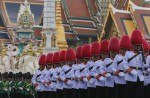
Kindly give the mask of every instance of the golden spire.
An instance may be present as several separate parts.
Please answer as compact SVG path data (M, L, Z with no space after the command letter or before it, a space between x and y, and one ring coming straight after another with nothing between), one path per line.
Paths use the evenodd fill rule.
M68 47L65 36L65 32L63 31L65 31L63 26L62 23L61 10L61 0L56 0L56 25L57 39L57 45L59 49L67 49Z
M40 53L40 55L43 54L43 48L41 43L36 52Z
M21 56L27 55L26 54L26 49L24 48L22 53Z
M35 55L35 51L33 51L32 47L32 43L30 41L28 50L27 55L34 56Z
M42 36L42 43L41 41L42 45L42 47L46 47L46 40L47 38L45 32ZM40 44L40 45L41 45L41 44Z
M7 49L2 41L1 48L1 55L2 57L6 55Z

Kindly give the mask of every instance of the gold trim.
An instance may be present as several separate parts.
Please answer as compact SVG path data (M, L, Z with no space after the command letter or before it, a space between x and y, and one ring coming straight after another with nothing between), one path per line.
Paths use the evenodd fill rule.
M131 16L133 20L133 25L134 23L135 28L138 28L138 26L137 22L135 18L134 12L132 7L131 0L129 0L128 5L130 13L131 11Z
M111 3L110 2L110 6L109 4L111 11L110 9L110 13L114 22L116 28L118 33L120 33L116 22L115 19L112 8L113 7Z
M110 7L109 9L108 7L107 12L105 19L104 24L101 35L101 37L102 39L105 33L105 29L108 19L110 12Z
M102 32L102 36L104 36L105 32L106 25L108 20L109 15L110 15L115 25L117 32L120 33L116 22L115 19L112 8L113 7L111 3L110 2L107 14L105 19L104 26Z

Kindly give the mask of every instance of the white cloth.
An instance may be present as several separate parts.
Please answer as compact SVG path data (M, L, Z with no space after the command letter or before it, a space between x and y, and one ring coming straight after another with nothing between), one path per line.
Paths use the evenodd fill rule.
M89 76L93 77L88 81L87 86L88 87L92 87L96 88L96 79L94 78L92 78L96 75L94 74L98 72L94 69L95 64L96 63L92 61L88 61L86 65L88 68L88 76Z
M103 62L102 60L99 60L95 62L94 70L95 68L96 72L94 75L95 79L97 75L102 75L102 74L104 70L103 71L104 66L102 66ZM105 77L102 76L98 79L100 80L96 80L96 84L97 86L101 86L104 87L105 85Z
M57 76L56 74L57 78L57 83L56 88L62 90L63 88L63 81L59 81L58 78L59 76L60 78L60 74L62 70L62 68L60 67L56 67L56 70L57 74L56 72Z
M62 70L60 74L60 78L61 78L61 80L65 81L66 79L70 78L71 79L71 78L74 78L74 69L68 65L65 65L62 67ZM63 83L63 88L72 89L72 86L74 86L72 85L72 80L70 80L70 83L68 84L68 83ZM68 73L64 73L67 72L68 70L70 70ZM70 69L71 69L71 70Z
M135 55L136 54L132 51L128 51L125 53L125 57L124 57L126 61L127 62L129 63L126 65L129 67L138 67L143 69L144 64L143 64L142 60L143 61L142 57L142 53L140 51L140 54L134 58L129 62L128 61L128 59L129 59ZM136 70L135 68L136 72L133 72L133 74L127 73L125 78L127 81L136 82L137 82L138 77L140 80L140 81L144 81L144 78L142 70ZM137 75L136 73L137 72Z
M38 84L38 86L34 89L37 91L38 91L42 92L43 90L43 84L41 83L42 77L41 78L42 72L41 70L37 70L33 76L31 80L33 84Z
M103 65L101 65L105 67L104 68L103 70L107 72L105 82L105 86L108 87L114 87L114 77L110 74L113 73L112 68L114 66L111 65L107 67L107 65L111 63L112 61L113 63L112 59L109 58L105 58L104 62L103 60Z
M44 79L48 82L49 80L51 82L49 86L50 86L51 91L55 91L56 93L56 84L57 78L56 73L57 75L56 69L52 68L48 71L48 72L45 77L47 79Z
M113 68L113 73L114 73L119 70L119 71L123 71L118 74L120 75L115 75L114 78L116 84L126 84L125 75L124 71L130 67L127 66L128 64L124 58L121 54L117 54L114 59L113 62L112 67L113 65L112 70ZM119 62L122 61L119 65L118 66L118 62Z
M79 65L77 64L73 64L72 67L74 70L74 78L78 78L78 75L77 70L79 70ZM72 88L77 89L79 89L78 84L79 86L79 79L77 80L73 80L73 84Z
M86 78L83 78L83 81L79 81L79 83L78 87L82 89L87 89L87 83L88 81L86 77L87 77L88 75L88 68L85 64L81 63L83 64L79 64L79 68L76 72L78 78L83 77L84 77ZM83 71L80 70L83 69Z

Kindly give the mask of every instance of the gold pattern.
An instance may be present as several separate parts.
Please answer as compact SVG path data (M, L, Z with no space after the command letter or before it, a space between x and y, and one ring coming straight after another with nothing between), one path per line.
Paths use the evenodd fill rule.
M46 40L47 38L45 32L42 36L42 47L46 47Z
M8 3L15 3L20 4L24 2L20 1L14 1L8 0L10 1L2 1L4 8L4 12L6 12L6 19L8 20L5 20L7 24L12 26L16 26L16 24L15 23L11 23L9 16L7 11L6 6L5 4ZM30 1L30 5L31 4L43 5L44 4L36 1L36 4L34 1Z
M137 28L138 28L137 22L136 22L133 9L132 8L132 4L130 3L133 3L129 0L128 5L128 9L130 10L133 23L136 29Z
M5 56L8 49L6 48L3 42L1 42L1 55L2 57Z
M56 38L55 34L53 34L51 40L51 45L52 47L56 47L57 42L56 44Z
M29 12L26 7L25 10L23 13L24 14L21 14L18 21L18 25L21 26L21 29L31 29L31 25L32 27L34 23L34 19L31 13L30 15Z
M40 55L43 54L43 47L41 43L36 52L40 54Z
M111 3L109 3L109 6L108 11L106 17L106 21L105 19L104 25L102 30L103 34L102 36L104 37L102 37L103 39L106 35L108 40L111 36L121 37L120 36L119 30L117 24L115 20L115 17L113 13L113 7ZM111 25L111 29L108 35L105 34L105 29L108 27L106 27L108 19L110 18L108 17L111 17L114 23ZM109 23L109 25L110 25L110 24Z
M27 53L27 55L34 56L36 55L36 53L32 48L32 43L30 43L29 46Z

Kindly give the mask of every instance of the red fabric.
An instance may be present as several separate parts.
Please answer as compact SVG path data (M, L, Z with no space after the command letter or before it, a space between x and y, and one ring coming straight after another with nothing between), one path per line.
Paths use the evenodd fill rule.
M91 46L88 44L84 44L83 46L82 53L82 57L85 58L90 58L92 55L91 50Z
M60 61L60 53L59 52L55 52L53 56L53 63L59 63Z
M53 53L48 53L46 57L46 64L52 64L53 62Z
M38 65L39 64L41 66L46 66L46 55L42 54L39 59Z
M91 48L92 55L99 55L100 53L100 43L96 42L93 42L92 45L92 50Z
M118 52L119 52L120 48L119 41L119 39L115 37L112 37L110 40L109 47L108 45L109 51Z
M101 44L100 53L108 53L109 52L108 48L109 42L109 40L105 40L107 39L103 40L102 40Z
M148 43L144 38L142 43L144 51L149 51L149 44Z
M139 30L135 30L132 32L131 39L131 44L136 44L134 45L142 44L143 36L142 37L142 32Z
M67 50L66 55L66 60L68 61L72 60L76 60L76 55L75 51L71 48Z
M81 59L82 57L82 46L78 46L76 50L76 58L77 58Z
M130 50L132 48L131 43L130 37L126 35L123 35L120 40L120 48L129 49Z
M67 51L64 50L60 51L60 61L64 61L65 63L66 59L66 52Z

